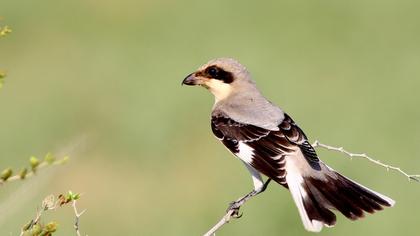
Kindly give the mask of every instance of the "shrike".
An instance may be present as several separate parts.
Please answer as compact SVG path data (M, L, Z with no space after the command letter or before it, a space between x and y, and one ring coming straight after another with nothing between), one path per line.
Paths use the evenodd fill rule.
M245 67L235 60L227 58L220 58L211 61L201 67L195 72L187 76L181 83L187 85L199 85L209 90L216 97L211 116L211 127L214 134L233 154L243 162L251 174L254 186L254 190L231 204L229 209L237 209L250 198L264 191L271 179L289 190L300 214L301 219L306 230L315 232L319 232L323 226L334 226L336 222L336 216L331 210L337 210L352 221L364 217L364 212L372 213L394 205L394 200L367 188L347 178L335 171L320 160L304 133L292 119L281 109L266 99L257 88L248 71ZM261 174L267 176L268 180L264 183Z

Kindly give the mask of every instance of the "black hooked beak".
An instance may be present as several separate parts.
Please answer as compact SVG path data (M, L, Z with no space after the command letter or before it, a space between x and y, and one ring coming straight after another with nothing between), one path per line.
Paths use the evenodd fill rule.
M183 80L181 85L191 85L189 86L197 85L196 81L197 82L195 75L193 74L195 73L193 73L189 74L188 76L186 76L184 80Z

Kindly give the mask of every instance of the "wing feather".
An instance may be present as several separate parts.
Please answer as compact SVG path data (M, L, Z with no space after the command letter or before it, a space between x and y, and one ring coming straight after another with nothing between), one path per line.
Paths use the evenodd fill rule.
M212 130L215 136L222 141L225 146L236 156L240 151L239 149L240 143L245 144L254 151L252 160L249 164L262 173L276 181L282 184L286 184L285 156L289 153L295 152L299 147L309 164L315 169L317 169L319 160L315 151L308 141L305 134L294 122L289 116L285 114L285 119L279 125L277 130L269 130L249 124L245 124L237 122L225 116L220 115L212 117L211 124Z

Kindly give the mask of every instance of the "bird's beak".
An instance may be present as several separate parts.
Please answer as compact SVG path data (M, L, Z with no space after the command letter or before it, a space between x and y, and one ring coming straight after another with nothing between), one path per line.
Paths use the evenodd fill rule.
M197 77L193 74L195 73L193 73L189 74L188 76L186 76L184 80L183 80L181 85L189 85L191 86L198 85Z

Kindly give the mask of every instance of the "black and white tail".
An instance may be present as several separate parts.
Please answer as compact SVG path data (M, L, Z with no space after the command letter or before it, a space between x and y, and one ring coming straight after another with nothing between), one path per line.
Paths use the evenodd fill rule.
M372 213L383 209L383 207L390 207L394 205L395 201L385 196L367 188L353 181L330 169L329 173L324 175L315 177L307 176L303 176L298 172L289 172L286 178L289 189L297 206L305 228L309 231L319 232L323 226L331 227L335 225L336 221L336 216L330 209L336 209L351 220L356 220L364 216L364 212Z

